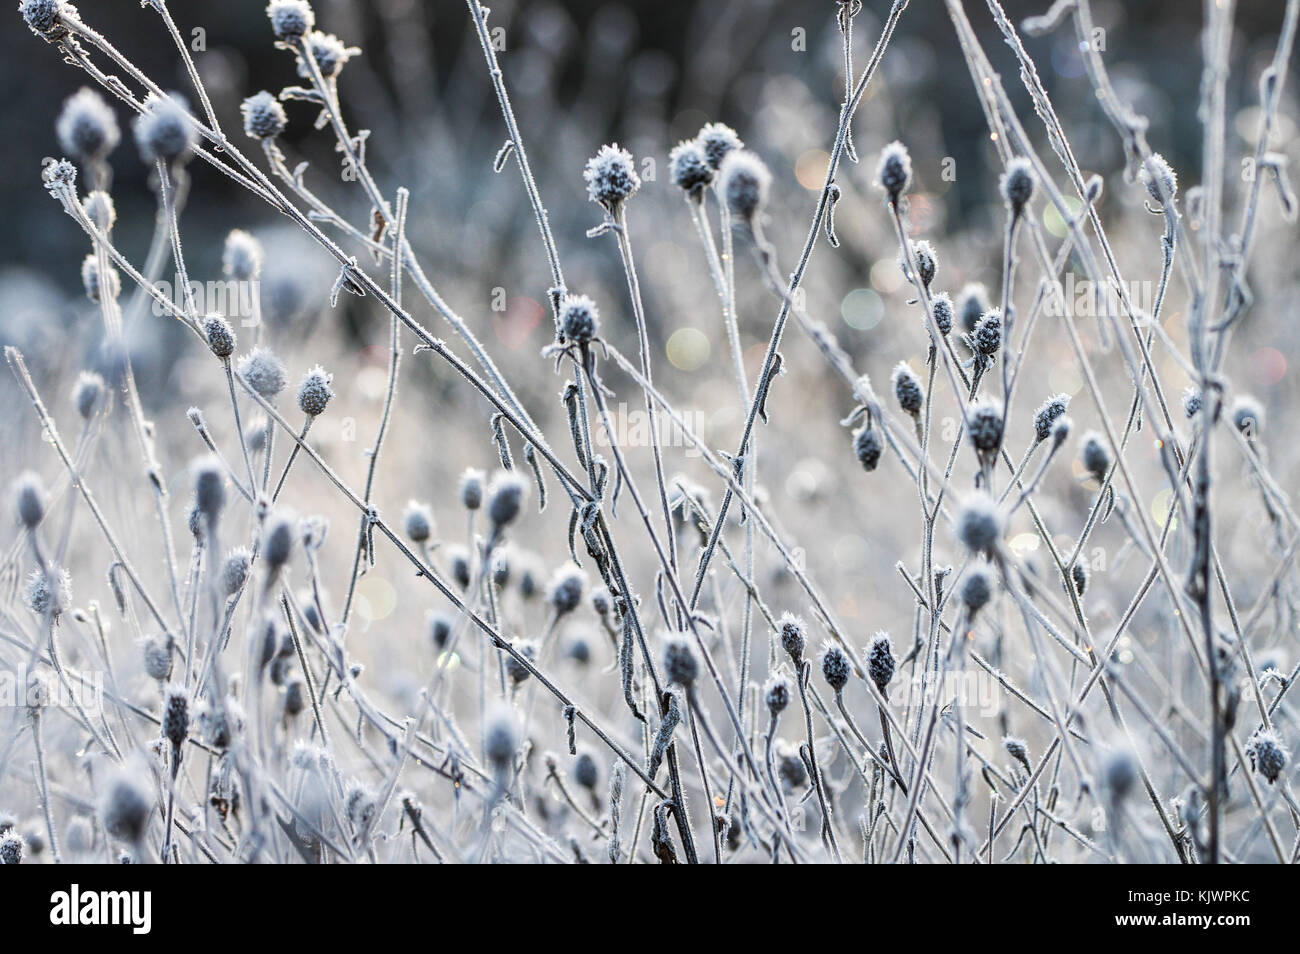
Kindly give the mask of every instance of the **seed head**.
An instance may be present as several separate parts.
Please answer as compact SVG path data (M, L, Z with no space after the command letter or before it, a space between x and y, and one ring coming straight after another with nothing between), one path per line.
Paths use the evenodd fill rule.
M264 257L264 253L261 243L247 231L236 229L229 232L224 243L222 259L223 273L228 277L242 282L257 278L261 273Z
M215 525L226 502L225 477L219 462L214 456L209 455L198 460L193 465L195 480L195 509L204 517L209 528Z
M1003 737L1002 744L1007 753L1027 770L1032 772L1029 761L1027 746L1024 739L1008 735Z
M450 640L453 624L452 618L442 611L430 610L426 617L426 623L432 643L437 650L443 650Z
M942 335L947 336L951 331L953 327L954 310L952 300L945 291L934 295L931 300L931 306L936 325Z
M547 599L558 618L571 612L581 605L587 582L586 574L575 565L570 563L558 569L547 591Z
M348 787L344 796L344 803L345 813L349 821L357 831L363 831L369 828L373 821L378 808L375 796L364 783L354 781Z
M1071 579L1078 596L1083 596L1088 584L1088 572L1085 564L1077 562L1071 565L1070 571Z
M783 784L788 791L796 791L807 782L807 769L799 753L783 747L778 755L778 774Z
M0 864L9 865L17 865L23 861L25 852L25 842L16 830L11 829L0 838Z
M81 275L84 290L88 299L93 302L98 303L101 299L101 286L98 256L91 252L82 260ZM102 283L107 290L107 297L110 301L118 299L121 287L119 274L114 266L109 266L107 273L107 281Z
M767 682L764 688L764 698L766 706L773 717L777 716L788 707L791 700L792 692L789 680L782 676L773 676Z
M256 140L273 140L282 134L287 125L287 115L282 105L274 95L264 89L244 99L240 107L246 135Z
M115 205L110 194L102 190L96 190L89 193L83 201L83 206L88 217L101 231L106 232L112 229L116 221L116 212Z
M92 372L81 372L74 386L72 394L73 403L83 420L89 420L96 412L103 402L107 389L105 381L99 374Z
M642 182L635 169L634 160L630 152L621 148L616 144L602 146L595 156L588 161L584 173L590 200L598 203L611 212L638 191Z
M766 204L771 182L771 174L766 165L755 153L745 150L732 150L726 156L719 170L719 178L722 194L732 214L742 221L752 222Z
M360 53L360 49L347 47L337 36L313 30L307 37L306 43L323 78L328 79L335 78L349 59ZM298 72L301 77L311 79L312 73L307 62L299 56L298 63Z
M967 412L967 426L972 444L979 453L986 456L996 454L1002 443L1004 426L1003 421L1003 408L1001 403L995 399L989 398L972 403Z
M1264 422L1264 412L1262 406L1252 397L1243 395L1234 400L1230 413L1230 418L1234 427L1248 439L1253 439L1261 432Z
M297 397L298 406L305 415L313 418L323 413L334 394L330 386L332 378L318 365L308 371L299 386Z
M44 570L40 569L33 570L27 577L23 595L24 603L32 613L40 617L51 616L56 618L70 608L72 595L70 575L67 570L56 565L51 567L51 572L48 576Z
M923 240L912 244L912 252L914 256L922 285L928 290L937 272L937 255L931 243ZM911 281L912 277L905 257L900 255L899 264L904 274Z
M38 475L30 470L20 475L14 483L14 505L18 523L27 530L34 531L44 518L48 504L48 496L43 483Z
M423 544L432 536L434 523L432 513L428 505L411 500L407 505L403 513L403 526L406 536L414 542Z
M1103 765L1103 776L1105 784L1116 804L1125 799L1132 790L1138 778L1136 758L1128 748L1118 748L1108 754Z
M972 350L976 355L986 360L991 359L1001 348L1003 327L1002 316L999 310L992 309L979 318L970 336L970 342Z
M229 358L234 352L237 341L235 333L229 322L223 317L216 315L208 315L203 320L203 331L205 339L211 351L219 358L224 360Z
M870 425L866 425L857 431L854 436L854 452L863 469L869 472L874 471L878 465L883 452L883 444L876 428Z
M827 642L823 647L820 656L820 661L822 673L828 684L836 693L840 693L848 682L851 672L850 664L846 654L837 644Z
M462 589L468 589L470 585L470 565L469 554L465 547L458 544L447 548L447 559L449 571L452 577Z
M887 633L879 632L868 647L867 656L867 667L868 675L883 695L896 672L896 662L893 651L892 641Z
M1111 465L1111 455L1102 435L1094 431L1086 433L1081 440L1080 460L1087 472L1098 481L1103 481Z
M117 769L104 789L99 806L100 821L109 835L119 840L133 844L139 843L143 838L154 808L152 793L146 789L136 775L124 769Z
M169 679L173 670L172 641L170 635L164 635L142 639L140 645L144 670L149 677L160 682Z
M485 752L490 763L500 775L504 775L513 765L515 753L519 744L519 734L518 723L513 709L503 703L498 703L485 720L484 737Z
M969 614L972 618L992 599L993 592L992 581L987 571L981 567L976 566L969 570L964 578L960 595L962 602L966 607Z
M1276 731L1270 729L1259 731L1251 738L1246 747L1246 752L1255 770L1271 784L1275 784L1284 771L1289 760L1289 753L1282 743Z
M583 751L578 755L574 764L574 779L582 787L592 791L596 788L599 778L599 770L596 760L589 751Z
M958 515L957 522L958 536L966 547L974 553L983 553L993 551L1003 534L1003 517L995 500L983 491L976 491L966 498Z
M1040 405L1035 414L1034 423L1036 441L1040 442L1044 441L1051 435L1053 426L1058 419L1066 412L1070 399L1068 394L1061 393L1048 398Z
M222 593L226 598L232 596L242 589L247 579L251 564L251 554L245 546L230 550L222 566L219 579Z
M910 186L912 175L911 157L902 142L894 141L885 146L881 154L876 174L876 185L885 192L891 203L896 204L901 196Z
M787 612L782 615L779 621L781 646L791 658L797 668L801 664L806 645L805 623L800 617Z
M1016 157L1009 162L1006 171L1000 179L999 188L1004 200L1015 217L1023 214L1025 207L1031 200L1035 189L1036 180L1031 163L1023 157Z
M277 512L268 518L263 537L263 556L271 573L275 573L288 563L292 555L295 536L294 520L288 514Z
M506 654L504 662L506 673L513 684L517 685L527 680L531 674L531 670L512 655ZM534 663L538 655L538 644L531 640L521 640L515 643L515 647L521 656Z
M699 660L691 637L681 633L666 635L663 639L663 657L664 669L667 682L689 688L698 677L700 666Z
M991 308L986 289L982 283L969 283L963 287L959 294L956 308L961 321L961 326L965 333L969 334L973 333L979 321Z
M1188 419L1194 418L1201 409L1203 405L1203 400L1200 391L1194 387L1189 386L1183 390L1182 403L1185 414Z
M272 0L266 9L276 40L288 41L303 37L314 27L315 20L314 13L309 3L304 0Z
M69 32L60 19L63 14L76 12L72 6L64 0L21 0L19 7L20 14L33 32L50 42L56 42L64 38Z
M521 512L527 488L522 479L512 472L503 470L496 473L488 487L488 515L495 532L503 529L514 521Z
M196 133L183 98L178 94L172 93L162 99L152 95L146 102L146 110L136 117L133 127L138 148L146 161L184 162L188 160L195 143Z
M696 140L685 140L680 143L670 152L669 159L671 181L690 195L696 195L713 180L713 170L703 150Z
M599 325L599 311L594 301L589 296L569 294L562 299L560 314L560 327L563 340L586 345L596 336Z
M459 494L462 505L468 510L475 511L482 506L486 476L482 469L468 468L462 473L459 484Z
M114 112L99 93L83 86L79 91L66 100L56 123L56 131L62 148L68 153L86 162L97 162L105 158L120 142L120 132Z
M1177 178L1175 172L1161 154L1153 153L1146 159L1140 172L1141 179L1153 201L1162 205L1167 201L1172 201L1177 195Z
M183 686L172 685L167 688L163 707L162 726L163 737L169 741L175 750L179 750L183 745L188 734L189 722L189 693Z
M725 158L730 152L744 148L744 144L733 128L721 123L708 123L697 133L696 142L708 165L715 170L719 170Z
M923 406L924 397L920 381L906 362L900 362L893 371L893 383L894 393L901 409L908 414L915 418L919 416Z
M287 385L287 371L282 361L270 349L258 347L240 359L238 367L239 373L256 393L268 401L273 400Z

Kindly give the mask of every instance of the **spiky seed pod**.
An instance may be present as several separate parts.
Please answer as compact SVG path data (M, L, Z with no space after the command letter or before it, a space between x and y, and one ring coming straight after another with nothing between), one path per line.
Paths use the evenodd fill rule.
M739 220L752 223L766 204L771 182L771 174L766 165L755 153L745 150L733 150L727 154L719 170L719 181L722 194L732 215Z
M896 204L901 196L911 186L912 170L910 155L902 142L894 141L885 146L882 151L876 173L875 184L885 192L891 203Z
M84 420L90 420L102 404L107 391L107 386L104 380L99 374L92 372L80 372L73 390L73 403L80 417Z
M956 307L963 331L967 334L973 333L979 321L991 308L986 288L982 283L969 283L963 287L958 296Z
M698 677L700 669L700 663L691 638L683 633L664 636L663 645L663 659L665 676L668 683L690 688Z
M486 476L482 470L468 467L461 475L459 485L459 494L461 503L467 510L476 511L482 506Z
M196 461L193 467L195 475L195 509L204 519L209 529L216 524L226 503L225 477L219 462L214 456L209 455Z
M238 370L240 375L256 393L268 401L272 400L283 391L287 384L287 373L284 365L280 358L267 348L258 347L240 359Z
M958 535L963 544L973 553L984 553L992 551L997 545L1003 535L1003 516L995 500L983 491L976 491L966 498L959 512L957 522Z
M993 593L992 581L987 571L981 567L977 566L967 572L964 578L960 595L962 602L965 606L969 615L973 618L979 611L991 601Z
M426 623L433 646L440 651L446 647L450 639L454 621L445 613L435 610L430 610L426 617Z
M223 596L228 597L232 596L241 590L246 582L251 565L251 555L248 549L244 547L240 547L231 550L227 555L222 567L219 578L219 585Z
M189 724L189 693L183 686L171 685L166 690L161 723L163 736L172 746L174 750L179 750L183 745L188 734Z
M170 678L173 667L172 640L169 634L144 639L141 643L141 648L143 667L148 676L157 681L164 681Z
M1200 391L1194 387L1189 386L1183 390L1182 400L1182 404L1185 415L1189 419L1194 418L1201 409L1203 405L1203 400Z
M590 200L599 204L612 213L640 189L641 182L631 153L614 143L602 146L586 165L583 175L587 185Z
M120 142L120 132L115 114L99 92L83 87L65 101L56 123L56 131L62 148L68 153L86 162L97 162L103 160Z
M240 281L248 281L256 278L261 274L264 258L264 251L260 241L246 231L235 229L228 233L223 246L222 263L223 273L229 278Z
M330 386L332 378L318 364L306 373L299 386L297 394L297 402L300 410L309 417L316 417L323 413L334 393Z
M1088 572L1085 564L1077 562L1071 565L1070 572L1071 580L1078 596L1083 596L1087 588L1088 582Z
M982 399L972 404L967 411L967 426L971 442L979 454L985 457L996 454L1002 443L1004 426L1002 404L995 399Z
M581 605L587 582L586 574L574 564L567 564L556 571L546 595L547 599L557 618L561 617L571 612Z
M263 537L263 556L270 572L275 573L288 563L292 555L295 537L293 520L285 514L276 513L271 515L267 522Z
M517 685L527 680L531 674L531 670L515 657L508 654L503 658L507 676L513 684ZM515 643L515 647L521 656L533 663L538 657L538 646L536 642L531 640L521 640Z
M1019 763L1028 771L1032 772L1025 740L1008 735L1003 737L1002 742L1003 748L1015 761Z
M1264 422L1264 412L1262 406L1252 397L1243 395L1235 399L1230 410L1230 418L1234 427L1248 439L1253 439L1261 432Z
M99 806L100 821L110 836L133 845L143 840L154 806L153 796L135 775L124 769L118 769L104 789Z
M713 180L713 171L705 154L697 141L687 140L680 142L669 154L670 179L672 183L682 189L689 195L696 195Z
M1103 481L1110 468L1112 458L1103 436L1096 432L1089 432L1081 438L1080 460L1087 472L1098 481Z
M43 483L37 474L31 471L26 471L15 480L13 493L15 513L19 524L25 529L31 531L36 529L44 518L48 504L48 496Z
M1025 208L1032 199L1036 183L1036 179L1032 165L1028 159L1021 157L1015 157L1008 163L1006 171L1000 179L999 188L1002 196L1013 216L1021 216Z
M870 472L875 470L879 463L883 452L883 443L876 428L869 425L861 428L854 434L854 453L864 470Z
M75 9L65 0L21 0L19 8L20 13L27 25L34 33L50 42L58 42L67 36L69 32L62 22L61 17L67 13L75 13Z
M895 673L896 663L891 639L887 633L880 632L874 638L867 650L867 669L868 675L881 693L884 694Z
M1140 179L1154 202L1163 205L1166 200L1172 201L1177 195L1177 178L1174 171L1166 160L1159 153L1153 153L1145 160L1140 172Z
M214 355L223 360L228 359L234 352L237 340L233 328L225 318L217 315L208 315L203 320L203 333L208 346Z
M778 621L782 648L791 658L797 670L802 661L806 645L806 630L804 622L800 617L788 612L782 615Z
M932 312L940 333L945 336L951 333L954 321L954 307L950 296L945 292L934 294L931 300Z
M115 205L110 194L102 190L96 190L89 193L82 204L89 219L103 232L109 232L116 223L116 212Z
M987 360L995 356L1000 349L1002 342L1003 323L1000 311L996 309L992 309L979 318L970 336L970 342L972 350L975 354Z
M590 752L584 751L579 753L574 764L574 779L580 786L594 792L599 780L599 769L596 761Z
M521 512L528 487L519 476L509 471L497 471L487 489L488 499L488 515L494 530L498 532L514 522Z
M25 842L16 831L12 829L0 838L0 864L9 865L17 865L23 861L25 854Z
M922 285L928 290L937 274L938 261L936 251L930 242L923 240L912 244L912 249ZM905 258L900 258L900 266L905 274L912 280Z
M266 9L275 38L281 41L290 41L303 37L314 28L315 16L310 4L302 0L271 0Z
M1257 732L1248 743L1246 751L1255 770L1271 784L1275 784L1284 771L1289 761L1289 753L1282 743L1276 731L1270 729Z
M258 140L273 140L283 133L287 125L288 117L282 105L274 95L264 90L243 99L240 108L246 136Z
M357 48L349 48L337 36L319 31L311 31L307 36L305 42L323 78L328 79L336 78L347 61L360 52ZM307 79L312 79L312 72L308 64L303 58L298 57L298 75Z
M498 703L489 714L485 721L484 738L485 753L489 762L500 776L512 768L516 751L519 744L519 733L517 720L514 711L503 703Z
M152 95L146 102L146 110L136 117L133 127L138 148L146 161L185 162L191 156L196 140L196 131L183 98L178 94L172 93L162 99Z
M847 656L839 646L828 642L822 649L820 656L820 663L823 676L828 684L837 694L841 692L850 679L851 669Z
M695 141L712 170L719 170L726 157L730 152L744 148L744 144L734 129L724 123L708 123L699 130Z
M924 397L921 382L906 362L900 362L894 369L892 379L894 393L901 409L914 418L919 417L924 403Z
M560 330L564 341L569 341L579 344L586 344L596 337L599 325L599 312L595 302L589 296L569 294L562 299L560 311Z
M1034 418L1035 438L1037 442L1045 441L1051 435L1053 426L1058 419L1066 412L1070 399L1068 394L1060 393L1046 399L1037 409Z
M40 617L51 616L57 618L71 607L71 581L68 571L56 565L52 567L49 576L44 570L38 569L31 572L26 579L23 596L24 603L32 613Z
M790 703L792 695L792 690L789 680L782 676L774 676L767 681L764 690L764 701L770 713L774 718L787 708Z

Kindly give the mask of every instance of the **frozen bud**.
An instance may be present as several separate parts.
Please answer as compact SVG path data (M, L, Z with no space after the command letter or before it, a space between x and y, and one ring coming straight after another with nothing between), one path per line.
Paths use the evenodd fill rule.
M912 253L915 259L920 281L923 286L928 290L937 273L937 254L933 246L930 242L923 240L912 244ZM909 280L913 279L905 257L900 256L900 267Z
M804 621L799 617L790 613L784 613L778 621L781 645L784 650L791 658L797 669L802 661L806 645L806 633Z
M591 659L591 647L587 639L582 636L574 636L568 644L567 652L567 656L580 665L585 665L589 663Z
M316 417L323 413L334 393L330 387L331 377L318 365L309 370L300 383L297 395L298 408L308 417Z
M1072 422L1069 416L1062 416L1052 425L1051 436L1054 451L1064 444L1070 434L1072 426Z
M414 542L422 544L428 541L432 535L434 523L432 513L428 505L412 500L407 504L403 514L403 528L407 537Z
M361 52L356 48L348 48L337 36L313 30L306 38L306 45L323 79L334 79L349 59ZM307 79L312 79L312 71L307 63L299 56L298 65L298 74Z
M482 507L486 477L484 471L474 468L467 468L461 475L459 485L459 493L461 504L468 510L475 511Z
M71 581L68 571L56 565L52 566L49 575L42 569L33 570L27 577L24 589L23 602L34 615L58 617L71 607Z
M232 550L228 553L220 571L219 584L223 596L229 597L239 592L243 587L247 579L251 564L251 555L247 548L241 547Z
M287 383L287 373L283 362L267 348L258 347L240 359L238 367L239 374L258 395L267 400L272 400L283 391Z
M1172 201L1177 195L1177 176L1166 160L1159 153L1153 153L1145 160L1140 172L1142 182L1154 202L1162 205L1167 201Z
M669 161L671 181L690 195L696 195L713 180L713 170L705 154L698 141L687 140L680 143L670 152Z
M560 328L563 340L583 344L589 343L596 336L599 322L599 313L595 303L588 295L564 295L560 310Z
M109 835L121 841L136 844L143 840L154 807L154 800L151 792L144 785L138 774L119 767L104 786L99 806L100 821Z
M972 553L984 553L993 550L1001 539L1003 532L1003 517L995 500L983 491L976 491L964 500L957 518L957 529L960 540Z
M595 758L587 751L583 751L578 755L574 764L574 778L577 783L584 788L594 791L599 780L599 770Z
M115 205L111 197L106 191L96 190L88 194L84 201L83 206L88 217L103 233L112 229L116 221L116 212Z
M992 309L980 317L970 335L971 349L976 355L985 359L991 359L1001 349L1003 329L1002 315L998 309Z
M244 99L240 107L243 120L245 134L254 139L261 140L272 140L281 135L287 124L287 115L282 105L274 95L264 90Z
M210 455L196 461L194 465L195 481L195 509L204 517L209 528L215 525L226 502L225 477L217 459Z
M217 315L208 315L203 320L203 333L210 350L219 358L223 360L228 359L234 352L236 345L236 338L234 330L226 319Z
M973 333L979 321L991 308L986 289L982 283L969 283L963 287L958 296L956 307L962 330L968 334Z
M92 252L82 260L81 275L84 290L88 299L93 302L100 303L102 290L107 290L106 298L111 301L118 298L121 286L120 281L120 275L114 267L108 266L107 281L101 282L100 270L98 256Z
M985 457L996 454L1002 443L1004 426L1002 404L995 399L983 399L971 404L967 412L967 426L971 442L979 454Z
M895 141L885 146L882 151L876 173L875 184L885 192L891 203L897 204L901 196L910 186L912 175L912 169L910 156L906 148L901 142Z
M924 397L920 381L906 362L900 362L893 371L893 387L895 396L901 409L906 413L915 418L919 416L924 402Z
M9 865L16 865L22 863L25 853L25 842L15 829L11 829L0 837L0 864Z
M449 573L458 585L463 589L468 589L470 585L470 558L467 549L459 544L447 548L446 553Z
M820 655L820 661L822 673L827 683L836 693L840 693L848 682L851 672L850 664L846 654L839 646L828 642L823 648Z
M526 492L526 483L511 471L497 471L488 488L488 515L495 532L499 531L513 522L521 512Z
M1068 394L1061 393L1048 398L1036 410L1034 419L1035 439L1039 442L1045 441L1051 435L1054 424L1067 410L1070 399Z
M1027 746L1025 740L1008 735L1002 739L1003 747L1010 757L1020 764L1028 771L1032 771L1029 760Z
M867 424L855 433L853 443L855 455L865 471L871 472L875 470L879 463L883 452L883 443L877 429Z
M137 116L134 122L134 129L137 146L147 162L161 160L166 162L187 161L195 145L196 134L194 125L182 98L177 93L161 98L152 95L146 102L145 111Z
M81 372L73 389L73 403L80 417L84 420L89 420L96 412L102 404L107 390L106 383L100 375L93 372Z
M700 664L691 637L684 634L674 634L663 637L663 657L664 669L667 682L689 688L698 679Z
M1262 406L1253 398L1248 396L1240 396L1231 405L1230 418L1233 426L1248 439L1253 439L1261 432L1264 421L1264 414Z
M1246 753L1250 759L1253 768L1271 784L1275 784L1287 766L1289 759L1289 753L1283 745L1276 731L1270 729L1257 732L1246 745Z
M557 618L566 615L580 606L585 591L587 580L585 573L577 566L570 563L560 568L556 573L547 591L547 598Z
M295 536L294 522L291 517L282 513L271 514L267 522L262 541L263 556L271 573L275 573L288 563L292 555Z
M1098 481L1103 481L1111 465L1111 455L1102 435L1096 432L1089 432L1081 438L1080 460L1087 472Z
M223 273L229 278L241 281L245 281L257 278L261 272L264 259L264 253L261 243L247 231L236 229L228 233L223 246L222 263Z
M172 673L173 665L172 640L169 634L146 638L140 644L144 671L151 678L160 682L169 679Z
M733 216L751 223L767 202L771 179L771 175L766 165L755 153L744 150L734 150L726 156L719 171L719 178L722 194Z
M306 0L271 0L266 9L275 38L281 41L289 41L303 37L314 28L315 20L314 12Z
M1001 178L999 185L1001 195L1014 216L1020 216L1033 197L1036 181L1031 162L1023 157L1012 158L1008 165L1006 171Z
M951 299L945 291L933 296L931 300L932 313L939 331L942 335L947 336L953 328L954 314L954 307Z
M489 762L499 774L504 774L512 768L516 751L519 744L519 734L518 723L513 709L502 703L498 703L488 714L484 726L484 748Z
M304 680L296 677L289 680L284 686L283 707L286 716L292 717L301 713L306 708L307 698Z
M513 655L507 654L504 659L504 663L506 674L513 684L517 685L527 680L531 674L531 669L522 661ZM521 640L514 643L517 653L530 663L535 662L538 656L538 644L531 640Z
M66 100L56 123L56 130L60 144L66 152L86 162L101 162L120 142L120 132L114 112L99 93L83 86L79 91Z
M174 749L181 749L188 734L189 722L189 694L183 686L172 685L167 688L164 701L162 723L162 736L169 741Z
M453 619L447 614L441 611L431 610L426 617L426 624L433 646L440 651L446 647L450 639L453 626Z
M792 692L789 680L781 676L774 676L768 680L764 688L764 700L769 712L773 717L777 716L788 707L791 700Z
M960 593L961 600L972 618L985 606L991 601L993 593L993 583L988 573L983 567L975 566L965 575Z
M732 151L742 149L744 144L733 128L721 123L707 123L698 133L695 141L709 166L715 170L720 169L725 157Z
M867 655L867 669L868 675L881 693L884 694L895 673L896 663L892 646L892 642L888 634L881 632L876 635L868 648Z
M590 200L598 203L611 212L638 191L642 182L635 169L634 160L631 153L615 144L602 146L595 156L588 161L583 173L587 186Z
M43 482L34 472L26 471L15 480L13 493L15 511L19 524L28 530L35 530L44 518L48 504L48 498Z

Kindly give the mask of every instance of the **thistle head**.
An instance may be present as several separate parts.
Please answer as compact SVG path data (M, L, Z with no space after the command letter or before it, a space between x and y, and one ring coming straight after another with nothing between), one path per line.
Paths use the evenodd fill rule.
M435 649L439 651L445 649L450 640L454 621L447 613L431 609L426 616L426 626L431 641Z
M695 142L702 153L708 165L714 170L720 170L723 161L730 152L744 148L744 144L734 129L724 123L707 123L698 133Z
M190 714L189 692L182 686L172 684L167 687L164 697L162 721L162 736L170 742L174 750L179 750L183 745L188 734Z
M236 334L228 321L223 317L214 314L206 316L203 320L202 325L203 334L208 346L214 355L223 360L227 359L234 353L237 342Z
M97 411L101 407L107 392L107 386L102 376L93 372L80 372L72 393L73 403L80 417L84 420L89 420Z
M256 238L246 231L235 229L227 234L223 248L222 262L223 272L229 278L241 281L256 279L260 275L264 259L264 252L261 244Z
M883 696L894 676L896 669L896 662L890 636L884 632L878 632L867 649L867 671L869 677Z
M301 38L314 28L315 20L314 12L306 0L272 0L265 9L271 24L274 36L278 40L286 42Z
M991 309L978 319L969 337L971 349L978 357L989 360L999 352L1002 343L1003 325L1001 312L997 309Z
M1029 760L1027 746L1024 739L1008 735L1003 737L1002 742L1003 747L1010 757L1020 764L1028 771L1032 771Z
M848 683L851 673L851 667L847 655L837 644L827 642L823 647L820 654L820 663L823 676L828 684L838 695Z
M566 294L561 302L560 313L560 329L563 340L585 345L596 337L599 325L599 311L594 301L585 295Z
M914 281L919 278L921 285L928 291L937 273L937 254L932 244L925 239L911 244L912 254L915 260L918 275L914 277L911 273L906 257L900 254L899 264L902 271L909 281Z
M63 15L76 15L76 8L64 0L20 0L19 12L30 29L36 34L49 42L58 42L67 36L69 31L62 21Z
M501 531L516 520L522 510L528 487L521 478L511 471L500 470L495 474L487 489L488 507L488 515L495 533Z
M770 678L764 686L764 700L770 714L775 717L787 708L791 700L792 690L789 680L782 676L777 675Z
M467 468L462 474L459 480L458 491L461 503L467 510L475 511L481 508L485 491L486 475L482 470L474 468Z
M1267 729L1256 732L1250 739L1246 747L1246 753L1250 759L1253 768L1271 784L1275 784L1284 771L1289 761L1289 752L1282 743L1280 737L1275 730Z
M48 505L48 496L43 482L38 475L31 471L25 471L14 481L13 488L14 510L20 526L29 531L34 531L44 519Z
M257 347L239 360L238 369L240 375L256 393L270 402L285 389L287 382L287 372L284 364L279 357L265 347Z
M1070 576L1072 584L1078 596L1083 596L1087 588L1089 580L1087 568L1084 563L1076 562L1070 566Z
M931 304L932 313L940 334L946 336L950 334L953 328L954 308L951 298L945 291L932 295Z
M245 134L251 138L258 140L273 140L283 133L287 125L288 118L283 106L275 96L268 91L262 90L244 99L240 107Z
M513 655L506 654L504 662L506 673L511 682L517 685L527 680L531 674L531 669ZM535 641L526 639L517 641L514 645L518 654L531 663L537 659L539 648Z
M504 703L499 703L489 712L484 724L484 748L488 761L500 777L511 770L513 766L515 754L520 743L518 721L513 708Z
M782 614L778 622L782 648L791 658L797 669L801 663L806 645L806 629L803 619L789 612Z
M960 593L960 598L970 617L974 618L977 613L991 601L993 594L993 585L992 580L987 570L979 566L974 566L965 575Z
M973 553L987 553L995 549L1003 534L1003 516L996 501L984 491L976 491L967 497L963 502L957 518L957 528L959 539Z
M56 123L56 130L62 149L85 162L98 162L103 160L120 142L120 132L115 114L99 92L83 87L65 101Z
M1065 414L1071 397L1067 394L1061 393L1048 398L1036 410L1034 419L1035 437L1037 442L1045 441L1051 435L1054 423Z
M666 682L689 689L699 676L700 664L692 638L685 634L667 634L663 640L663 662Z
M968 335L973 333L980 319L992 309L985 286L981 283L969 283L962 288L958 296L956 307L963 331Z
M1098 481L1103 481L1110 468L1112 459L1109 449L1103 436L1099 432L1092 431L1082 436L1080 448L1080 461L1088 474Z
M135 118L133 127L138 148L146 161L183 162L188 161L196 141L196 131L183 98L178 94L173 93L161 98L151 95L146 101L145 110Z
M766 204L771 182L771 174L766 165L756 154L747 150L731 150L723 161L718 174L721 192L732 215L743 222L752 223Z
M1032 199L1036 183L1036 179L1032 165L1027 158L1017 157L1011 160L1000 180L999 189L1002 196L1013 216L1018 217L1024 213L1025 208Z
M155 806L152 792L144 786L138 774L123 768L117 768L104 787L99 806L99 817L104 828L111 837L132 844L138 844L143 839Z
M201 515L209 528L216 524L226 503L225 475L216 456L208 455L195 461L193 465L194 479L194 502L196 511Z
M428 505L412 500L407 503L403 516L403 528L407 537L415 543L422 544L428 541L432 535L434 523L432 512Z
M923 407L924 399L922 387L919 379L905 360L894 367L892 378L893 389L897 402L902 410L914 418L918 418Z
M306 373L299 386L297 394L297 402L300 410L306 415L313 418L323 413L334 393L330 386L332 378L318 364Z
M896 205L902 195L910 187L912 176L912 167L909 152L901 142L895 141L885 146L882 151L876 171L875 184L886 193L891 203Z
M306 36L305 44L324 79L336 78L347 61L361 52L358 48L348 47L335 35L313 30ZM300 54L298 61L298 75L306 79L312 79L312 72L308 64Z
M697 140L685 140L678 144L669 154L670 177L671 181L689 195L696 196L713 180L714 171Z
M615 144L603 145L595 156L588 161L583 173L587 186L590 200L599 204L612 213L640 189L641 182L631 153Z
M287 513L275 512L267 519L262 541L262 553L270 572L274 574L284 567L289 561L292 555L295 538L294 520Z
M1172 202L1177 193L1177 176L1165 158L1156 152L1146 158L1140 171L1140 177L1153 201L1163 206L1166 202Z
M967 410L966 423L971 442L979 454L985 457L996 454L1002 444L1004 427L1003 407L1000 401L992 398L985 398L972 403Z
M1194 418L1199 412L1203 405L1203 399L1200 390L1193 386L1189 386L1184 389L1182 396L1182 406L1185 414L1188 419Z
M1250 396L1242 395L1234 400L1230 410L1230 419L1234 427L1245 437L1249 440L1256 438L1262 430L1264 422L1264 412L1260 403Z
M547 590L546 598L557 618L570 613L581 605L587 584L586 574L575 564L568 563L557 570Z
M245 547L237 547L228 553L222 566L218 580L221 593L228 598L239 592L246 583L251 566L251 552Z
M873 426L868 424L859 429L855 434L853 439L854 453L864 470L870 472L875 470L879 463L883 452L883 443L877 429Z

